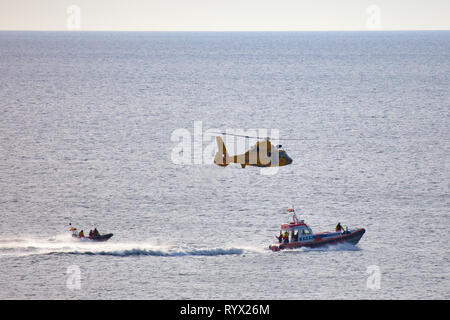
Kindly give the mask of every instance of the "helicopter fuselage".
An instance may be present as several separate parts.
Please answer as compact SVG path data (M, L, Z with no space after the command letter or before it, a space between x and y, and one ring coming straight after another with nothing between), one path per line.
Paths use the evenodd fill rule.
M256 145L246 152L242 154L231 156L228 155L223 141L220 137L216 137L218 147L218 151L214 159L214 163L219 166L226 166L231 163L235 163L240 164L243 169L246 166L269 167L275 167L288 165L292 163L292 159L287 154L284 150L274 147L269 140L262 140L257 142Z

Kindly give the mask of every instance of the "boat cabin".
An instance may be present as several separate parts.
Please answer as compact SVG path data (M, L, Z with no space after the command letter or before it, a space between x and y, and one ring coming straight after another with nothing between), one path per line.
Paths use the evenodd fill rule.
M311 229L308 225L304 223L304 220L297 221L294 217L294 221L289 223L283 224L281 226L280 234L283 235L288 234L288 239L289 243L301 242L310 241L314 240L314 235Z

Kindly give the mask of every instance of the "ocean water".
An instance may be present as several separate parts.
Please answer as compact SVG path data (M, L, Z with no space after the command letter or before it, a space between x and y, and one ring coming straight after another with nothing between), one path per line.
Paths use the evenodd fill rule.
M0 299L450 299L449 229L450 32L184 32L0 32ZM211 129L265 129L291 139L281 142L294 163L268 175L258 168L234 166L216 167L207 156L197 162L194 148L191 163L176 164L172 155L179 141L171 138L178 129L190 133L194 146L195 127L201 124L201 133ZM282 209L294 205L298 215L317 232L331 230L337 222L353 227L365 227L366 233L356 246L344 245L273 253L268 248L289 216L281 214ZM115 235L106 243L78 242L67 232L69 222L86 231L93 227ZM239 144L238 138L225 140L227 145ZM203 149L213 140L203 140Z

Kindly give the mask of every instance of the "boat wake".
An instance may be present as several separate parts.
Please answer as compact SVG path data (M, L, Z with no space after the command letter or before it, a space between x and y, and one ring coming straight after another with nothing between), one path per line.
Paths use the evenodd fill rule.
M245 250L238 248L221 248L199 249L180 248L164 249L153 249L131 248L132 249L118 250L87 251L79 251L67 252L64 254L76 254L95 255L118 256L122 257L133 256L156 256L169 257L192 256L208 256L231 255L236 255L243 254ZM59 254L57 253L50 253L53 254Z
M16 257L32 255L95 255L124 257L133 256L148 256L171 257L194 256L210 256L233 255L240 255L247 252L256 251L250 248L234 246L226 247L182 246L157 244L156 241L151 240L139 242L115 242L101 243L83 242L66 235L62 235L46 239L31 238L13 239L0 239L0 257Z

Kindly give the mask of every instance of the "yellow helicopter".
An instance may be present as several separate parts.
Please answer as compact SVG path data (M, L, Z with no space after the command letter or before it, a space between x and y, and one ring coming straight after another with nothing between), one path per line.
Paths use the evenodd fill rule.
M225 145L221 137L216 136L216 139L218 147L218 151L214 158L214 163L219 166L224 167L231 163L235 163L240 164L243 169L247 166L268 167L276 167L288 165L292 163L292 160L285 151L281 149L282 145L275 146L271 144L270 139L267 137L260 140L246 152L242 154L232 156L228 155ZM259 137L252 137L240 135L222 133L220 134L249 138L253 138L262 139Z

